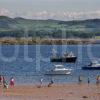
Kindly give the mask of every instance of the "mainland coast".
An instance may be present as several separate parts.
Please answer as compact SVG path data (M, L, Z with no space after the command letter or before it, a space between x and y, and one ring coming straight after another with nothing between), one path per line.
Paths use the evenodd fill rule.
M99 45L100 41L96 39L60 39L46 38L12 38L8 37L6 38L0 38L0 44L5 45L28 45L26 44L31 45L70 45L85 44L97 44L98 43Z

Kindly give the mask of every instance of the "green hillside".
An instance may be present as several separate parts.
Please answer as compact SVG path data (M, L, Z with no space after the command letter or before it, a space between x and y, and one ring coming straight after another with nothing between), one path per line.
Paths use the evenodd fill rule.
M62 37L67 38L91 38L95 36L100 36L100 19L95 19L81 20L67 21L51 20L52 19L44 20L35 20L20 18L21 17L15 18L10 18L6 16L0 16L0 37L28 37L26 36L31 37L39 37L43 38L41 37L60 38Z

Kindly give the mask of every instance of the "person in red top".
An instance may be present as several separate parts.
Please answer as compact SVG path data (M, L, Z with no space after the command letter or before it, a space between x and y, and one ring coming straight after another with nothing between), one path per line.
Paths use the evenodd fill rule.
M14 78L12 76L10 80L10 85L11 87L14 86Z
M0 86L2 83L2 76L0 74Z

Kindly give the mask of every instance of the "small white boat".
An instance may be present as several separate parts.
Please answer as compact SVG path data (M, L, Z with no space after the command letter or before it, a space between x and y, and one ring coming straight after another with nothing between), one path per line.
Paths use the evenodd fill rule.
M100 63L99 63L96 61L92 61L90 64L83 67L81 68L84 70L100 70Z
M50 70L45 72L47 73L44 74L49 75L66 75L71 74L71 70L73 69L64 68L64 66L62 65L54 65L54 67Z

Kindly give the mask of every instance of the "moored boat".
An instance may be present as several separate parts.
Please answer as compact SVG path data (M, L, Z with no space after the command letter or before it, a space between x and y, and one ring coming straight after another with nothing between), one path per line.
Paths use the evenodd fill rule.
M66 62L71 63L75 63L77 58L78 57L74 56L72 57L51 57L50 60L52 62Z
M83 67L81 68L84 70L100 70L100 63L96 62L98 61L94 61L90 63L90 64Z
M68 53L65 53L61 56L57 56L57 54L55 52L51 54L53 55L50 57L50 61L53 62L61 62L74 63L76 62L77 58L72 52Z
M45 72L46 75L66 75L71 74L71 71L72 69L65 68L63 65L54 65L52 69Z

